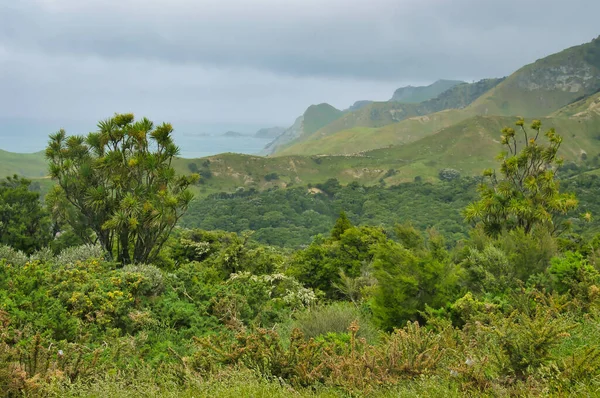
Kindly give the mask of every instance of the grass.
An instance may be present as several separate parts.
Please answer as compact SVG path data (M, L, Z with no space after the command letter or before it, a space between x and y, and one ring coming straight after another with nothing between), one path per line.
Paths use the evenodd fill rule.
M243 397L264 398L279 397L283 398L294 397L315 397L324 398L360 396L378 398L407 397L432 397L436 396L455 397L461 397L465 395L460 391L458 383L434 377L411 380L391 388L381 388L370 393L350 394L338 389L329 387L321 387L301 389L296 389L277 380L266 380L257 376L253 372L246 370L240 370L233 373L224 374L204 380L200 378L191 378L183 385L175 380L163 379L155 374L141 374L134 378L127 378L116 376L108 376L91 383L55 384L48 393L48 397L96 397L100 398L107 397L133 398L142 397L171 397L194 398L206 397L217 398L238 398Z

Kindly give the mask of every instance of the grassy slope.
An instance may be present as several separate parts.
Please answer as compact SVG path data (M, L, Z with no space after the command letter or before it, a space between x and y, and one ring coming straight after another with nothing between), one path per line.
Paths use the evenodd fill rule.
M6 176L16 174L31 178L39 178L47 175L47 165L43 151L31 154L25 154L13 153L0 150L0 178Z
M600 37L592 42L570 48L537 61L518 70L484 96L475 101L469 108L476 113L490 115L521 115L525 117L539 117L548 115L569 104L585 96L591 95L600 88Z
M595 115L600 115L600 92L575 102L564 107L553 113L551 116L560 117L580 117L578 118L589 117Z
M311 135L305 135L295 140L285 148L276 151L276 155L340 153L345 154L410 142L416 137L421 137L448 126L455 122L465 119L474 113L466 112L462 115L457 111L446 114L440 111L462 109L504 79L485 79L478 82L469 84L465 83L454 86L433 99L417 104L407 104L395 102L384 102L374 103L359 110L346 114L332 123L327 125ZM427 115L431 117L420 117Z
M471 115L467 112L456 110L447 110L428 115L409 118L400 122L377 128L357 127L341 131L334 134L322 137L312 136L308 139L282 151L277 155L301 154L305 155L328 154L348 154L387 147L393 145L401 145L416 141L436 132L457 122L464 120Z

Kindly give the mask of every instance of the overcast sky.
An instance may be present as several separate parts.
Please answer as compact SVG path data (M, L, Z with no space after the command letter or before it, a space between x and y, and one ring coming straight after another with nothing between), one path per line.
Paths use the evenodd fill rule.
M361 99L388 100L395 88L409 84L428 84L440 78L472 80L508 75L520 66L567 47L589 41L600 34L600 0L256 0L0 0L0 118L27 118L96 121L117 112L131 111L154 119L208 123L271 125L289 125L309 104L326 102L342 109Z

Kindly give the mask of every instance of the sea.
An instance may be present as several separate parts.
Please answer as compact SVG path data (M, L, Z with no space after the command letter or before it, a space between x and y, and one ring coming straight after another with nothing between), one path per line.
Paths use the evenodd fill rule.
M172 123L174 130L173 137L180 150L179 156L185 158L198 158L228 152L248 154L258 154L272 139L258 138L252 135L262 127L271 127L267 124L263 125L247 124L233 124L221 123L217 124L185 123ZM93 130L94 124L78 122L43 121L16 119L0 119L0 149L5 151L19 153L34 153L44 150L48 142L48 135L62 128L66 129L67 134L85 134ZM243 135L237 136L225 136L226 131L234 131Z

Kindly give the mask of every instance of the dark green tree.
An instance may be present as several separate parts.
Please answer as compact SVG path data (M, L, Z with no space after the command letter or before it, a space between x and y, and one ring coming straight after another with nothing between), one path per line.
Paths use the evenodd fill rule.
M541 125L540 120L533 120L529 134L524 125L524 119L519 119L516 124L519 128L520 134L514 129L506 127L502 131L501 143L506 149L498 156L501 162L500 177L490 169L484 171L484 179L479 188L480 200L467 206L464 212L465 220L482 224L486 233L495 237L504 230L522 228L527 234L539 227L548 229L553 235L562 232L558 217L577 207L578 202L573 194L560 192L557 173L563 162L557 155L563 138L552 129L543 134L547 140L547 144L540 143Z
M49 214L42 206L39 193L30 189L31 181L14 175L13 177L8 177L0 182L0 243L29 254L45 246L52 238Z
M172 138L173 126L165 123L157 127L149 120L145 118L135 122L133 114L117 114L112 118L99 122L97 131L86 136L67 136L63 129L51 136L46 152L52 178L56 179L68 203L77 211L77 216L65 217L73 226L73 231L91 231L105 250L123 264L151 262L156 256L175 225L187 208L193 196L187 188L197 179L197 175L187 176L177 176L171 162L179 151Z
M347 216L345 212L342 211L333 228L331 232L332 238L336 240L340 240L341 235L347 230L353 226Z

